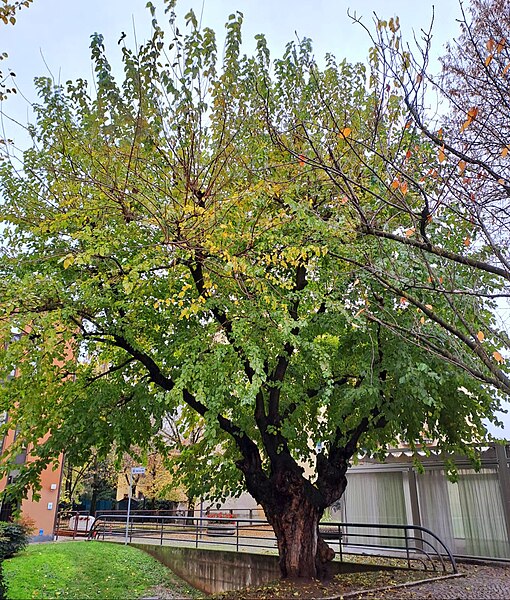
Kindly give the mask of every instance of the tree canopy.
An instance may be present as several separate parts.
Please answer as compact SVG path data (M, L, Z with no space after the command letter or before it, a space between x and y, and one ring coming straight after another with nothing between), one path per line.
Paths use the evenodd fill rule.
M488 333L483 356L448 327L435 327L451 314L451 297L430 282L440 277L455 286L474 281L470 265L435 255L435 264L423 260L423 245L434 230L445 251L464 245L467 226L423 218L427 228L419 244L404 245L421 226L415 215L423 209L421 189L435 195L435 180L425 180L416 192L407 182L437 160L435 145L404 123L408 108L397 93L386 93L374 69L369 80L365 68L328 56L322 69L314 62L310 40L289 44L283 56L272 61L263 35L252 57L240 53L242 14L230 15L223 57L219 60L213 31L200 28L192 11L186 15L186 32L180 33L170 1L170 43L154 15L152 39L136 50L123 47L124 80L116 82L100 35L94 35L91 47L95 73L94 95L84 80L57 85L45 77L36 81L40 99L30 131L34 145L23 154L21 166L8 151L0 168L2 237L1 337L6 343L0 362L6 384L0 388L0 404L19 434L9 453L12 461L21 446L31 445L31 461L21 469L13 490L36 484L38 472L64 449L71 462L84 461L94 447L101 457L115 443L119 453L152 442L167 416L186 405L183 419L196 427L197 415L204 419L203 438L185 452L205 474L188 483L218 497L246 488L263 507L277 535L283 575L312 577L333 554L316 534L322 511L343 494L350 459L357 452L383 453L386 445L404 440L413 447L432 436L444 452L463 451L475 456L471 444L485 437L484 417L493 420L500 401L490 386L502 387L490 353L495 343ZM460 305L465 327L476 332L492 319L489 293L499 286L496 272L477 272L478 293L461 295ZM391 236L371 236L376 223L384 223Z

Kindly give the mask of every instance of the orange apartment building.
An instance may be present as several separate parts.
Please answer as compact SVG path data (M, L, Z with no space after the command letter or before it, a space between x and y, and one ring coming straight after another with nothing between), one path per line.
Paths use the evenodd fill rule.
M40 500L34 500L31 493L21 503L21 514L34 523L34 537L43 540L52 540L55 526L58 507L63 461L63 456L60 456L57 462L52 466L47 467L41 474L41 488L39 492ZM0 521L7 521L11 519L14 507L7 500L2 500L0 506ZM2 440L1 449L2 453L15 441L16 430L9 430ZM14 480L17 474L16 467L8 475L0 480L0 492L4 491L7 486ZM29 449L17 456L16 463L20 465L30 460Z
M61 455L55 463L47 467L41 474L41 488L39 492L40 498L35 500L32 492L27 499L22 500L20 507L22 515L34 523L34 536L42 541L52 539L55 528L63 468L63 455ZM15 507L1 495L6 488L16 477L18 473L15 465L21 465L30 460L30 448L27 448L16 457L16 463L7 476L0 479L0 517L0 521L9 521L12 517ZM4 453L15 440L17 433L16 429L9 429L4 437L0 441L0 461ZM7 412L0 416L0 424L6 423L10 417ZM17 338L19 334L13 334L13 340ZM15 377L17 373L13 372L9 377Z

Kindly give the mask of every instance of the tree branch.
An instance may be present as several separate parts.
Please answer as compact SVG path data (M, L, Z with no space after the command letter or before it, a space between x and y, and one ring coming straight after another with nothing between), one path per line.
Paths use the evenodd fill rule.
M510 271L467 256L463 256L434 245L414 239L411 237L407 238L399 235L388 232L364 224L360 226L360 231L365 234L380 238L391 240L423 250L439 257L445 258L454 262L475 268L490 273L500 276L510 281Z

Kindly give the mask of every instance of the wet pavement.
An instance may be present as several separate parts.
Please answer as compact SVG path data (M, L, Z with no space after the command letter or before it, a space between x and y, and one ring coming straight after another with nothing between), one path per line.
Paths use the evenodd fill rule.
M451 600L510 600L510 566L478 565L472 565L460 564L459 571L464 577L429 582L406 588L396 588L379 592L370 592L355 597L359 598L374 598L402 600L418 599Z

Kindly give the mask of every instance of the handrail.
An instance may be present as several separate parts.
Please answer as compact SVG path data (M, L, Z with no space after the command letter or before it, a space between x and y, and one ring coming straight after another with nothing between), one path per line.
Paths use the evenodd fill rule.
M414 562L423 564L425 569L437 570L439 564L443 572L448 572L448 562L453 573L458 573L454 557L444 542L431 530L421 526L402 524L346 523L335 522L319 523L319 532L339 550L339 558L343 561L345 554L359 554L375 556L389 556L405 560L409 569ZM230 518L213 516L142 515L130 514L127 530L130 543L133 539L156 540L158 544L191 545L195 547L234 546L236 550L276 548L276 539L273 531L267 520L235 517ZM99 515L89 533L89 539L107 539L124 538L126 534L126 515L112 512Z
M452 565L455 574L457 571L456 561L451 552L444 542L431 530L422 526L405 524L405 525L398 524L394 525L390 524L378 524L356 523L346 523L333 522L329 523L320 523L319 527L325 527L330 524L336 526L364 528L393 529L401 529L405 531L416 531L427 534L439 543L448 559ZM417 542L426 544L433 548L432 543L420 536L410 538L411 539ZM444 565L444 560L441 553L435 550L436 554ZM374 537L384 538L386 537L393 538L395 536L379 536ZM365 534L365 537L371 537L370 534ZM417 550L420 548L415 548L413 549Z

